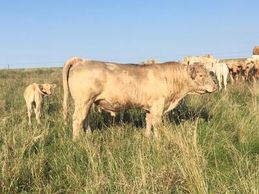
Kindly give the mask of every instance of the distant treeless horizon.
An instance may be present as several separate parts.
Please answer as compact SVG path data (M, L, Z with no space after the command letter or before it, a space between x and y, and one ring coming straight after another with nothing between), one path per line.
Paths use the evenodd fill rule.
M113 0L107 1L86 1L80 0L70 1L52 0L40 1L26 0L22 1L0 1L0 43L0 68L21 68L61 66L67 59L73 56L78 56L82 58L127 63L137 63L152 57L160 61L178 60L188 55L200 55L211 54L220 59L229 58L242 58L251 56L253 47L259 44L259 27L258 22L259 14L258 10L259 2L250 0L246 1L235 0L223 1L174 1L166 0L162 1L148 0L117 1Z

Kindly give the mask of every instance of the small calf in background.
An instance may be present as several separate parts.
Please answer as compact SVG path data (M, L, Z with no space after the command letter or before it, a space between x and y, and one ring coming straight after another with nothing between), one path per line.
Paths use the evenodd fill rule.
M42 111L43 103L43 98L52 94L53 92L53 90L56 86L56 84L39 84L33 83L26 87L26 88L24 92L24 97L26 102L27 110L29 120L28 122L30 126L31 124L31 115L34 108L34 110L36 117L37 123L40 124L40 119Z

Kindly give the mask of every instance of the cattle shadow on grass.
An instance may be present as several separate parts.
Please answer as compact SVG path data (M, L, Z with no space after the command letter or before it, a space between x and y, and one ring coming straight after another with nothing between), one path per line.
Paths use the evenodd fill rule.
M180 125L182 122L190 120L193 121L197 119L197 118L201 118L204 119L205 122L207 122L211 119L212 115L210 115L206 107L201 106L196 108L194 108L190 106L187 105L185 101L182 101L174 110L169 112L166 118L171 122L175 123L176 125Z
M92 130L104 129L113 126L125 125L126 124L131 125L137 128L144 128L145 126L145 111L144 111L140 109L131 109L123 111L122 111L118 113L114 119L109 113L105 112L100 113L92 111L89 116L89 123L91 127ZM171 111L163 117L163 120L166 120L173 123L179 126L182 122L190 120L193 121L197 119L197 118L201 118L205 120L205 122L208 122L211 117L209 114L208 110L204 107L198 107L194 108L190 106L184 101L183 101L172 111Z
M100 113L92 111L89 116L89 123L91 127L92 130L103 129L108 128L112 126L115 126L128 124L138 128L141 127L141 128L145 127L145 113L143 110L137 109L131 109L123 111L117 113L115 118L112 117L109 113L105 112Z

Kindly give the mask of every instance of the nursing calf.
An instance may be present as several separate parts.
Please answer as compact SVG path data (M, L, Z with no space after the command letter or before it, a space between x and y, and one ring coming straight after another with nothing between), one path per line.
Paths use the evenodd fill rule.
M87 127L86 122L89 111L93 104L99 107L103 110L111 113L115 113L123 109L133 108L131 107L141 108L146 111L146 127L145 136L149 137L153 127L154 136L158 135L157 127L161 124L163 114L175 108L181 99L188 94L202 94L216 91L217 87L209 73L203 65L185 65L175 62L168 62L159 64L145 65L123 64L108 63L96 61L88 61L78 58L73 58L66 62L63 69L64 106L64 118L66 121L67 115L67 103L69 91L74 101L75 107L73 118L73 141L79 137L80 130Z

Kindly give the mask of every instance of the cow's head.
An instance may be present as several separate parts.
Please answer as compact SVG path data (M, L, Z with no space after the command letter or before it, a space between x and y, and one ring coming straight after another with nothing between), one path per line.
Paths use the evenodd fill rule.
M56 86L56 84L40 84L39 86L40 90L45 94L43 95L51 95L53 93L54 89Z
M213 81L213 77L209 72L202 64L196 63L195 64L188 66L187 69L189 75L191 79L191 86L192 90L191 93L201 94L206 93L210 93L215 91L219 88L218 87L216 83L214 79Z
M235 74L239 74L241 70L242 67L243 66L238 63L227 63L227 65L231 73L235 75Z

